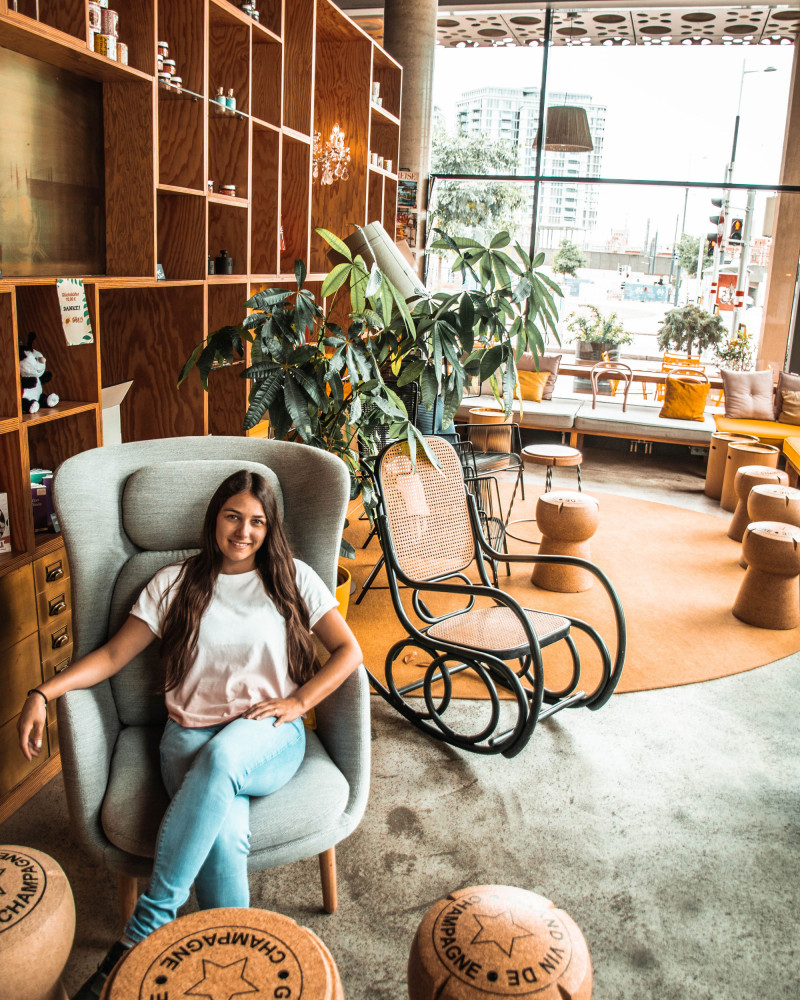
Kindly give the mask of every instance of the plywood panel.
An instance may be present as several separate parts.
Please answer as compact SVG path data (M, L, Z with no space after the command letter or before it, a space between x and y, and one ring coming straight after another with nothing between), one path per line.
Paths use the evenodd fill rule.
M249 191L249 124L246 118L235 115L218 115L214 110L215 106L212 102L209 107L208 131L209 135L209 178L214 181L214 191L219 192L222 185L235 184L237 197L247 198Z
M278 232L280 172L279 167L280 137L276 132L254 126L252 140L251 245L251 271L256 274L276 274L278 270Z
M391 114L398 118L400 118L402 81L402 69L385 53L376 47L374 48L372 81L380 84L379 95L382 101L382 107Z
M205 94L205 7L204 0L158 0L157 17L157 40L167 41L169 48L169 57L176 60L176 74L182 78L184 88L197 94ZM135 4L137 0L127 0Z
M107 274L114 275L155 277L154 85L150 82L105 83L103 97L105 144Z
M23 468L24 464L20 429L15 429L6 433L0 434L0 492L6 493L8 498L12 545L12 552L18 554L27 550L32 537L33 525L30 507L30 492L27 468ZM5 556L0 556L0 572L2 572Z
M312 115L312 89L313 81L308 70L313 64L315 12L315 0L292 0L285 3L284 18L284 93L283 124L302 133L310 135Z
M247 207L234 204L229 205L221 202L208 202L208 252L213 259L221 255L223 248L233 260L233 274L242 275L248 273Z
M61 0L57 3L52 0L18 0L17 6L18 12L80 39L85 39L86 21L86 12L84 0Z
M133 385L121 407L123 441L201 434L205 433L205 400L199 377L194 373L179 390L176 385L179 372L194 347L205 336L205 286L167 286L133 289L102 289L100 293L100 318L103 328L102 381L105 386L132 379Z
M204 165L204 132L203 102L184 93L179 95L173 90L159 86L157 90L158 96L158 182L163 184L205 191L206 181Z
M310 161L310 146L284 135L282 143L281 182L281 203L280 214L284 237L285 249L281 256L281 272L286 273L293 273L295 260L300 259L308 263L309 235Z
M184 195L159 191L157 201L158 211L157 230L158 262L162 265L167 280L202 280L207 272L206 237L205 229L206 219L206 201L202 195Z
M108 5L119 13L119 40L128 46L128 64L152 76L155 72L155 0L113 0Z
M223 92L227 95L229 89L233 89L237 109L249 114L250 106L249 84L250 76L250 25L221 20L218 9L212 5L210 9L209 52L209 96L216 94L219 87L223 87Z
M0 167L0 264L4 277L97 274L105 271L105 239L102 88L98 83L0 47Z
M67 415L59 419L27 424L27 430L31 467L46 468L55 471L60 463L72 456L99 445L97 410L92 410L81 413Z
M11 291L0 293L0 420L19 417L19 385L17 377L18 367L18 350L13 318L13 299Z
M281 122L283 47L275 42L261 41L254 32L252 49L251 114L262 121L279 126Z

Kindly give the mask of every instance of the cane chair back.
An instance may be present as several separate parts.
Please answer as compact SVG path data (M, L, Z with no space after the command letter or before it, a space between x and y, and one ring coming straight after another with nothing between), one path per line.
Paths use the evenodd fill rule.
M463 570L470 565L476 556L461 464L454 449L439 437L427 438L429 447L441 464L441 471L418 455L415 468L411 461L407 444L401 443L393 446L382 456L381 473L384 511L389 526L398 565L406 576L415 581L426 581ZM448 537L448 543L443 551L441 537Z
M462 464L456 451L440 437L425 437L436 465L418 447L413 464L407 443L396 443L383 451L375 465L379 533L394 610L407 634L387 651L384 679L371 675L374 690L413 725L435 739L472 752L514 756L525 746L538 721L566 708L602 706L616 687L625 658L625 619L616 594L602 572L587 560L565 555L521 555L505 552L505 525L491 514L496 483L490 477L464 478ZM525 608L489 580L487 564L543 561L583 567L598 578L611 600L616 624L616 655L613 661L602 636L587 622L571 616ZM454 700L453 677L465 672L486 687L489 721L476 732L461 712L444 718ZM546 688L542 648L564 640L573 666L571 679L559 691ZM570 634L576 628L593 642L602 666L600 679L590 692L579 691L581 655ZM427 603L431 594L459 596L465 603L456 609L434 614ZM411 588L411 613L401 596L400 587ZM411 681L396 679L410 661ZM509 696L501 702L498 687Z

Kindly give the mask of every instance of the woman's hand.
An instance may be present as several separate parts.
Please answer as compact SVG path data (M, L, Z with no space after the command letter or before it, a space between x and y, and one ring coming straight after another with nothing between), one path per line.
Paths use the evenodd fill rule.
M26 701L17 724L20 748L24 756L29 760L39 756L41 751L43 735L46 724L46 707L44 698L36 694L31 694Z
M286 722L291 722L299 718L305 711L299 699L292 697L285 699L272 698L253 705L243 716L245 718L258 720L275 717L275 728Z

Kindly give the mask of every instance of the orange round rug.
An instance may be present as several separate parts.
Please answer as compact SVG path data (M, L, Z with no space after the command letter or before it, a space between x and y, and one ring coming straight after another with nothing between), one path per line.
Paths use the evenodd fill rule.
M600 526L591 541L592 558L608 576L620 596L627 622L628 652L618 692L646 690L706 681L759 667L800 650L800 629L774 631L754 627L737 620L731 612L744 572L738 564L742 546L727 537L728 519L655 502L591 491L600 503ZM365 550L361 549L369 527L356 513L346 534L358 549L355 564L348 561L356 586L347 618L361 645L367 668L382 680L387 650L404 635L392 605L383 570L361 604L354 604L362 584L381 552L376 538ZM530 565L513 565L510 578L500 566L500 587L514 596L524 607L572 615L593 624L608 642L613 657L613 619L608 599L598 585L580 594L559 594L541 590L530 582ZM546 685L556 688L567 679L569 666L563 642L545 650ZM421 651L416 659L395 665L395 678L400 685L415 680L430 660ZM584 659L584 688L593 689L597 665L592 651L579 634L575 637ZM484 698L485 688L463 673L454 679L456 695L463 698ZM536 498L532 490L524 502L517 501L512 512L515 519L534 515ZM535 553L539 548L509 539L509 551ZM514 533L539 538L534 525L517 525ZM428 602L435 613L460 605ZM410 592L403 592L403 602L412 618Z

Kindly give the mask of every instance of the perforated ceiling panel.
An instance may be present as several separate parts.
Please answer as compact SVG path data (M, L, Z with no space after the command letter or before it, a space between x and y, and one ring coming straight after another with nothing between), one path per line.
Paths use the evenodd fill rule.
M668 8L648 7L633 9L621 5L618 9L553 10L553 43L559 45L608 45L695 44L754 45L793 44L800 28L800 3L752 7L690 7ZM496 8L480 11L440 7L437 35L438 43L446 47L515 46L536 46L542 43L545 17L544 6L509 4L503 9ZM368 12L351 9L347 12L367 31L380 41L382 37L383 21L379 11L372 9ZM340 4L347 11L347 3Z

